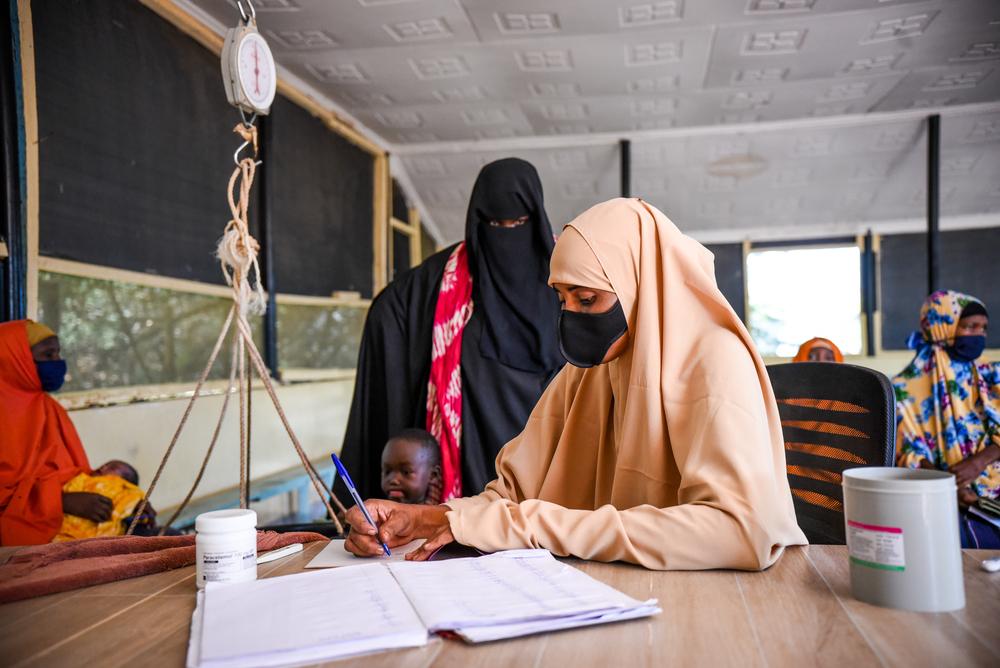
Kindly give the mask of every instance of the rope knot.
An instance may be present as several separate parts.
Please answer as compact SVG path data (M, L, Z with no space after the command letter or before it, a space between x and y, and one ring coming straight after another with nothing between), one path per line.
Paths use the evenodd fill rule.
M258 261L259 243L249 232L248 221L249 196L255 174L256 164L253 158L243 158L229 180L228 199L232 215L217 246L216 254L227 282L233 289L233 295L241 317L245 318L247 314L262 315L266 312L267 300L261 281ZM245 134L251 135L256 148L256 128L252 126ZM245 127L238 124L237 131ZM234 194L238 187L238 197Z

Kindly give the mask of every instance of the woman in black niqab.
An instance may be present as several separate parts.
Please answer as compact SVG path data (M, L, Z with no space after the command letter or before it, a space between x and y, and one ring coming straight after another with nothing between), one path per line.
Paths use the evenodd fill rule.
M493 162L482 168L473 188L466 220L466 253L472 280L472 314L464 329L461 342L462 414L460 455L462 494L478 494L495 475L494 460L501 447L522 430L531 410L549 382L565 362L559 351L556 335L559 310L557 298L547 284L549 258L554 244L551 226L545 212L541 184L536 169L526 161L510 158ZM435 309L445 266L459 244L440 251L395 280L373 300L362 336L355 390L341 456L363 498L380 496L380 460L383 446L391 436L406 428L427 428L428 387ZM508 225L527 216L523 224Z
M466 241L473 280L473 299L475 310L483 315L483 335L480 342L480 354L517 369L536 372L561 367L564 362L555 337L559 312L558 300L551 288L546 290L550 258L554 243L551 226L544 208L541 185L537 172L531 164L517 158L508 158L490 163L483 168L474 186L466 218ZM497 224L504 220L518 220L524 216L530 218L524 224L508 227Z

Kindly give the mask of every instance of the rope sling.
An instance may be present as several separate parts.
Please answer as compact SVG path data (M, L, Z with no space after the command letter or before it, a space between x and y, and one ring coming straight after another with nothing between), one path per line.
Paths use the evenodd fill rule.
M230 373L220 413L202 463L190 489L169 520L160 528L160 536L174 522L190 501L202 479L219 437L234 386L239 396L240 446L240 508L248 507L249 407L252 377L254 372L261 381L304 468L339 533L343 534L343 527L331 503L342 513L347 512L331 489L327 488L306 455L285 414L271 381L270 374L254 341L248 316L265 314L268 300L261 284L258 260L259 244L249 231L248 222L249 198L257 165L258 146L257 127L245 119L233 129L245 141L236 152L236 158L246 146L252 146L253 156L237 160L237 165L228 183L227 197L232 217L227 224L216 251L226 283L231 287L233 302L206 364L198 379L191 397L144 497L137 509L126 533L131 535L146 509L159 480L228 335L233 332L230 348Z

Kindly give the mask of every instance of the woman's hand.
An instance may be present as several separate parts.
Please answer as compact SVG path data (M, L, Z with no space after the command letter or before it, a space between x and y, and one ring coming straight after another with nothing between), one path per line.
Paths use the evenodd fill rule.
M975 480L994 461L996 461L997 446L991 444L990 446L971 456L949 467L949 472L953 473L956 477L956 483L959 488L964 487Z
M96 493L88 492L68 492L62 494L63 513L76 516L99 523L111 519L114 504L110 498Z
M958 502L960 507L964 508L975 505L978 499L978 495L968 487L962 487L958 489Z
M455 540L450 528L450 524L446 522L444 526L438 529L436 533L429 538L423 545L416 549L405 555L405 559L409 561L427 561L436 551Z
M357 556L366 557L378 556L383 553L379 538L391 548L403 545L416 539L436 537L440 530L449 526L445 515L448 510L446 506L430 506L402 504L383 500L370 500L365 502L365 506L378 527L378 531L369 524L361 511L356 505L347 512L346 521L352 527L345 544L345 549Z

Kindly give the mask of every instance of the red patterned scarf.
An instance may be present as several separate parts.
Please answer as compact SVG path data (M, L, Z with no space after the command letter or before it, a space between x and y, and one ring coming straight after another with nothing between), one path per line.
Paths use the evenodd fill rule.
M469 268L465 242L456 247L446 264L440 287L434 315L431 367L428 382L427 429L437 440L440 445L442 457L442 486L440 503L462 495L460 448L462 432L462 389L461 366L462 334L473 312L472 291L472 278Z

